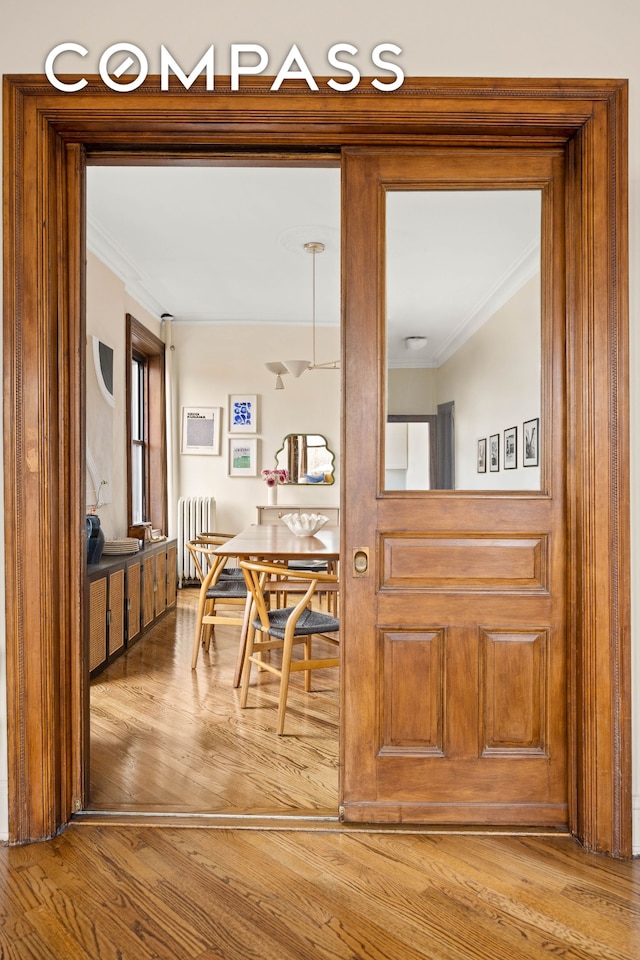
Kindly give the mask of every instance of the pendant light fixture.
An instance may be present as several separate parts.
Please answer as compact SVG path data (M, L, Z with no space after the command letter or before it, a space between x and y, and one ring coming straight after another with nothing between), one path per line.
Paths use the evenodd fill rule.
M267 369L276 375L275 389L284 389L284 384L281 377L287 373L297 379L306 370L333 369L339 369L341 361L337 360L321 363L316 363L316 256L324 251L325 245L318 241L312 241L304 244L303 249L312 256L312 359L285 360L264 363Z

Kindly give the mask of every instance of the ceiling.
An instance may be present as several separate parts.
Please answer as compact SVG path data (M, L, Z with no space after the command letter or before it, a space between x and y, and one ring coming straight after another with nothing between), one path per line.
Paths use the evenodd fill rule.
M87 246L126 283L127 290L154 315L171 314L176 321L311 324L313 308L312 291L313 258L303 249L308 240L325 243L325 251L316 256L316 324L337 326L340 321L340 168L262 167L101 167L87 169ZM476 191L393 192L387 202L387 303L389 366L438 366L539 268L540 191ZM420 351L407 351L405 337L426 336L428 344Z

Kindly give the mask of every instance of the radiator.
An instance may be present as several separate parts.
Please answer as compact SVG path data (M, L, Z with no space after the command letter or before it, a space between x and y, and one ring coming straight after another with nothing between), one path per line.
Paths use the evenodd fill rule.
M216 526L216 503L214 497L185 497L178 500L177 535L178 571L178 585L181 589L185 582L198 582L197 572L190 553L186 545L188 541L193 539L202 532L215 532Z

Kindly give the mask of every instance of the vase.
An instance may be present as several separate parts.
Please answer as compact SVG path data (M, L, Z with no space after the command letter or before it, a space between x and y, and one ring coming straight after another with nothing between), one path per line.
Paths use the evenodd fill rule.
M277 484L267 485L267 504L271 506L277 504Z

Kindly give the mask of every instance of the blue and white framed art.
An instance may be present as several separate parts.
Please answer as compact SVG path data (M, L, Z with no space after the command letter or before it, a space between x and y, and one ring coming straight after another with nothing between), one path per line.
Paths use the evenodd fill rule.
M230 434L241 433L257 433L257 414L258 398L256 395L234 394L236 395L229 395L228 402L229 421L228 426L228 431Z

